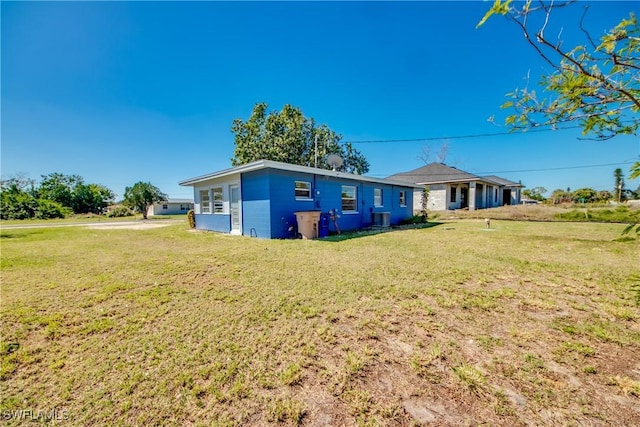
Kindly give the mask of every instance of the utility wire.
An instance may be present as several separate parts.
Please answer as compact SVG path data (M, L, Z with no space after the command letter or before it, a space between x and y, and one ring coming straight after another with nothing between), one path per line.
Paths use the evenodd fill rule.
M548 168L534 169L522 170L500 171L481 172L476 174L488 175L492 174L505 173L512 173L533 172L537 172L559 170L581 169L590 168L610 166L616 166L630 164L635 163L627 161L628 162L611 163L605 164L589 165L575 166L571 166Z
M531 169L513 170L474 172L466 171L467 173L481 177L483 176L496 174L517 173L534 172L538 172L560 170L582 169L599 167L624 165L636 163L633 161L624 161L624 162L601 164L592 165L570 166L547 168ZM394 174L397 176L408 175L415 175L412 170L407 172ZM451 176L450 172L447 173L437 174L429 174L429 176L435 176L442 175ZM374 174L368 176L381 177L390 175L380 174Z
M344 141L353 144L383 143L390 142L409 142L428 141L460 139L465 139L496 136L509 135L513 135L525 133L533 133L553 131L558 131L562 130L579 128L582 126L568 126L570 127L565 127L553 129L549 128L545 129L532 129L521 132L502 132L479 134L462 135L452 136L428 137L421 138L401 139L366 140L346 140Z

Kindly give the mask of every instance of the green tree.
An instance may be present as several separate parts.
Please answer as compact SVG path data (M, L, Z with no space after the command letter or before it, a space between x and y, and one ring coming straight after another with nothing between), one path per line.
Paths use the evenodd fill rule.
M612 199L613 199L613 194L606 190L602 190L604 191L599 191L597 192L596 201L599 202L606 202Z
M531 189L527 189L523 190L522 194L527 197L533 200L542 201L546 200L547 199L543 196L547 191L547 189L543 187L535 187Z
M565 203L571 202L572 200L572 193L569 187L565 190L559 189L554 190L552 193L551 197L553 201L554 204Z
M78 175L65 175L61 173L51 173L47 175L42 175L42 179L38 188L38 198L50 200L58 203L62 205L73 209L74 205L74 193L77 187L83 184L84 182L83 178Z
M632 180L640 177L640 161L633 164L630 170L630 172L629 179L633 179Z
M9 183L3 183L0 195L0 218L5 219L28 219L34 217L37 206L37 202L35 197L15 182L11 182Z
M421 219L423 223L427 222L428 216L428 202L430 190L429 186L425 185L422 190L421 195L421 210L420 208Z
M572 200L577 203L591 203L597 200L597 193L594 189L588 188L582 188L574 191L572 195Z
M107 206L113 202L115 195L112 191L103 185L95 184L85 184L84 179L78 175L66 175L59 173L52 173L44 176L38 188L38 198L54 201L62 205L70 208L75 213L101 213Z
M0 219L26 219L37 218L41 219L58 218L62 218L71 213L70 209L65 207L54 201L38 198L33 180L17 177L0 182Z
M607 31L596 41L583 25L589 6L586 4L582 18L574 30L583 34L583 43L571 48L566 46L560 37L567 31L564 25L557 36L551 32L553 10L573 5L574 1L564 1L514 2L510 0L496 0L477 27L484 24L492 15L503 15L518 26L528 43L546 62L553 72L541 78L539 84L549 97L540 96L534 88L518 89L507 95L510 99L502 107L513 109L514 113L506 118L506 124L513 129L526 129L543 126L553 126L568 122L576 122L582 127L583 135L591 135L600 140L608 139L620 134L637 134L640 124L640 54L640 27L634 13L623 19L614 28Z
M148 182L143 182L141 181L136 183L131 187L126 187L125 190L123 204L132 208L143 214L143 218L147 220L147 212L149 207L154 203L164 201L168 198L166 194L162 193L159 189Z
M258 103L254 107L248 120L234 119L231 130L235 135L235 145L234 156L231 160L233 166L240 165L259 160L270 160L305 166L317 166L318 168L331 169L332 165L328 164L326 159L329 154L336 154L342 157L343 165L338 169L350 173L363 174L369 171L369 164L364 156L349 143L345 144L341 142L342 136L338 134L325 125L317 125L313 119L305 117L300 109L287 104L278 112L274 111L267 113L267 103Z
M79 213L102 213L108 205L112 204L115 198L114 192L102 185L96 184L81 184L75 188L73 195L72 207L74 212Z

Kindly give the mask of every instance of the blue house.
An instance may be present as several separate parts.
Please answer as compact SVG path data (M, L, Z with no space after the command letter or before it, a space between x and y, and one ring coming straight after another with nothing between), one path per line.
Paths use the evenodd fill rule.
M295 236L297 228L296 212L316 211L323 214L319 224L325 232L341 230L353 230L375 225L394 225L413 215L413 193L415 186L407 183L266 160L261 160L243 165L182 181L181 186L193 186L195 205L196 228L226 233L264 238L283 238Z

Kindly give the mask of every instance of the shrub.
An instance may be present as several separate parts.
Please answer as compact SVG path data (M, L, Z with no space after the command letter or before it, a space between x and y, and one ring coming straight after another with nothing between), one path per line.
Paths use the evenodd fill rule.
M106 216L109 217L122 217L133 216L134 214L132 210L130 208L123 205L119 205L107 212Z
M571 221L583 221L606 222L617 223L632 222L636 222L640 220L640 216L637 212L631 211L625 206L618 206L615 210L607 209L590 209L583 211L574 210L569 212L562 213L555 215L556 219Z
M190 228L194 229L196 226L195 218L195 214L194 210L189 210L187 213L187 217L189 224Z
M41 219L62 218L73 213L72 209L64 206L57 202L45 199L37 199L37 203L35 211L35 218Z
M9 220L33 218L37 207L36 199L31 195L25 192L13 191L3 191L0 200L0 218Z
M418 224L422 224L427 222L426 217L427 219L426 215L418 214L420 215L414 215L411 217L400 221L400 225Z

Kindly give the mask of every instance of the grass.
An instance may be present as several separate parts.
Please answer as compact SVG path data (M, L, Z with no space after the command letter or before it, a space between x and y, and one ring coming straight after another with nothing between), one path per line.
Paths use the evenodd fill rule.
M150 230L101 230L71 227L1 230L1 250L0 411L64 409L71 425L415 425L420 423L513 425L572 424L640 425L639 398L640 309L633 289L640 260L639 241L617 241L623 224L517 222L493 220L489 231L479 220L458 220L431 227L388 232L337 241L263 240L188 231L185 223Z
M65 218L47 219L6 220L0 220L0 226L3 227L17 226L44 225L52 226L70 224L84 223L119 222L126 222L128 221L143 220L143 215L138 213L134 215L126 217L109 217L105 215L85 214L77 214ZM179 219L186 220L186 214L177 214L175 215L163 215L149 216L147 220Z

